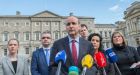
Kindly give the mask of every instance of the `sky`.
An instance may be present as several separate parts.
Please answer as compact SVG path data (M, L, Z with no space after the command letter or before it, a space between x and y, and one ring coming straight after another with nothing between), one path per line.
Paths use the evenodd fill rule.
M95 23L102 24L113 24L117 21L122 21L124 16L124 11L135 1L140 1L140 0L0 0L0 15L15 15L17 10L21 12L21 15L33 15L40 12L47 10L52 12L61 16L68 16L71 11L75 16L84 16L91 17L95 18Z

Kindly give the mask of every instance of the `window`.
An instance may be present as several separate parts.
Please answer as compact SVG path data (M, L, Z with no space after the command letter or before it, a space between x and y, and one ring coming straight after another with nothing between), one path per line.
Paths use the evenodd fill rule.
M35 25L35 26L39 26L40 24L40 22L36 22Z
M138 20L138 27L137 25L139 32L140 30L140 17Z
M8 26L8 22L4 22L4 26Z
M46 25L49 26L50 24L50 22L46 22Z
M29 22L25 22L25 26L30 26L30 23Z
M59 22L55 22L55 25L58 26L59 26Z
M36 50L40 49L38 48L40 47L36 47Z
M67 32L63 32L63 36L64 38L67 34Z
M40 40L40 33L41 32L37 31L33 34L35 34L35 40Z
M54 35L55 40L59 39L59 33L60 32L56 31L55 30Z
M24 38L26 39L24 39L25 41L30 40L30 32L25 32L24 34Z
M4 49L4 56L8 55L7 54L7 49Z
M29 48L25 48L26 52L26 54L29 54Z
M9 32L5 31L3 34L3 41L8 41L8 36Z
M17 31L14 32L14 37L15 39L19 39L19 32Z
M109 48L109 42L106 42L106 47Z
M110 38L112 34L110 30L109 33Z
M107 37L107 32L105 30L105 37Z
M100 31L100 35L102 36L102 31Z
M16 26L20 25L19 24L18 21L15 25Z

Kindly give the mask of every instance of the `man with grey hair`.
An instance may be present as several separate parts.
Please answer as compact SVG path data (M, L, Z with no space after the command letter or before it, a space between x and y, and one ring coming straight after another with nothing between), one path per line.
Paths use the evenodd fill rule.
M80 23L78 18L74 16L69 16L68 18L67 16L66 23L66 30L68 34L69 35L54 42L52 49L53 47L51 58L50 64L52 65L51 68L53 68L53 70L55 71L51 73L55 73L50 75L55 75L56 69L54 69L55 68L57 68L54 58L55 58L56 54L57 53L62 50L64 50L65 51L67 56L66 63L62 65L61 73L63 73L60 75L68 75L68 68L71 66L77 66L79 68L80 72L81 72L83 68L81 62L81 61L85 55L89 54L87 53L93 53L94 55L93 51L94 53L93 45L88 41L80 37L79 30L80 32ZM93 71L88 71L86 75L95 75L95 70L91 70Z

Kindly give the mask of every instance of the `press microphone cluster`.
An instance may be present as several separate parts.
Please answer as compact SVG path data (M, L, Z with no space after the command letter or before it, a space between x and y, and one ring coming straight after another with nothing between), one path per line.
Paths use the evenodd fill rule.
M61 68L61 65L65 63L66 62L66 58L67 58L65 50L62 50L56 54L55 59L55 63L59 64L58 65L56 73L56 75L60 75L60 74L61 70L60 72Z
M74 66L70 66L69 68L69 72L68 75L79 75L79 71L78 67Z
M103 53L101 52L99 52L94 55L94 59L99 68L102 68L103 70L103 75L107 75L104 67L106 67L107 63L105 62L107 62L105 57Z
M114 65L116 69L119 74L119 75L123 75L122 74L119 69L116 63L118 60L118 59L117 55L113 52L112 48L108 48L110 49L105 50L105 52L108 57L109 62L114 64Z
M91 68L93 64L93 59L91 55L89 54L88 54L85 56L84 57L82 60L82 64L83 70L81 75L85 75L86 73L87 68Z

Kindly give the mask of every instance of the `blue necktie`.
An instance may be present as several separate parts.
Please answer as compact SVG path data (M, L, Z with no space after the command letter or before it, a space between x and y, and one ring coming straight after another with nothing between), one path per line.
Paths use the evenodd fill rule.
M49 50L47 49L45 49L46 55L45 54L46 58L46 62L48 65L49 67Z

